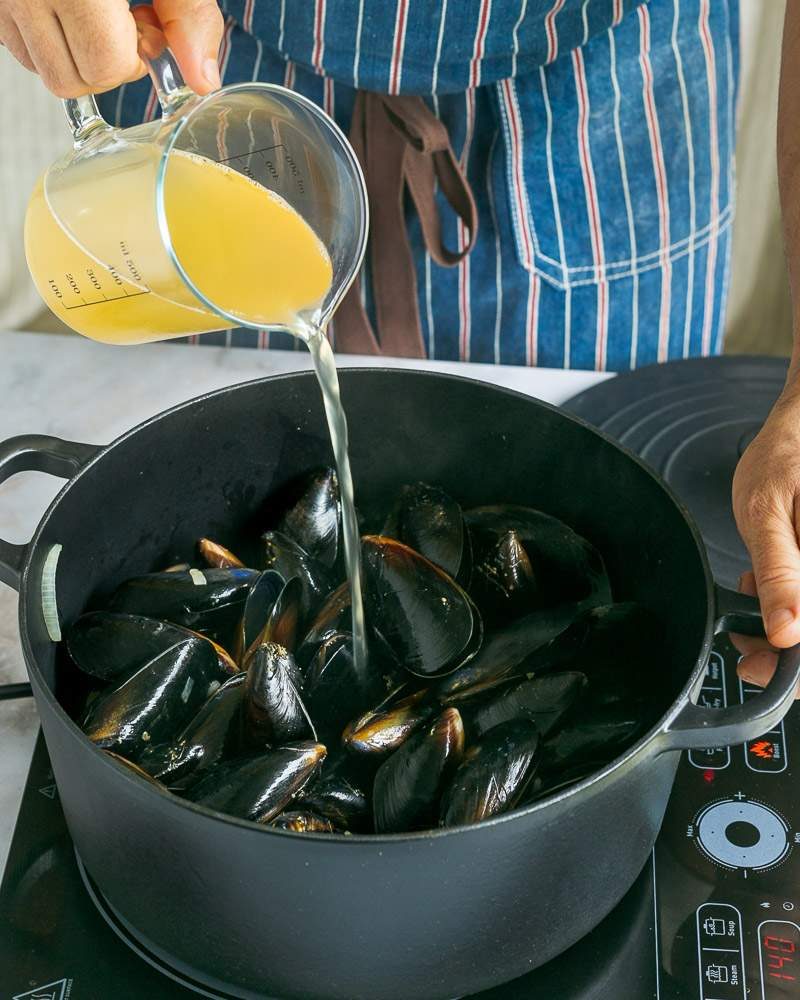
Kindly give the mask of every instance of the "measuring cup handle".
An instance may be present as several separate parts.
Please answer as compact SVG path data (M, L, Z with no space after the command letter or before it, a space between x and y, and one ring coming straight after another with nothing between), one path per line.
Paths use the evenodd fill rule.
M63 103L68 123L76 145L81 144L90 137L102 130L110 130L111 126L107 123L100 113L94 95L88 94L75 98L65 99Z

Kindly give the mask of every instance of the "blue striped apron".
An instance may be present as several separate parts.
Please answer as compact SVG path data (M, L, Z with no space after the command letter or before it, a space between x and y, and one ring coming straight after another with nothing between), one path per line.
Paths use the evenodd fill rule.
M224 0L226 24L219 57L224 81L261 80L285 84L314 99L348 131L357 88L388 94L420 95L446 128L476 203L479 227L474 247L455 267L440 266L426 250L418 216L407 198L406 221L414 261L422 340L429 358L620 371L656 361L718 352L721 347L729 267L734 185L734 139L738 61L738 0L430 0ZM125 126L156 115L157 103L148 79L101 96L102 110L108 119ZM277 332L236 330L202 336L200 343L256 347L292 347L291 337ZM446 245L462 251L469 237L464 225L440 195L438 204ZM368 267L361 283L368 313L375 316Z

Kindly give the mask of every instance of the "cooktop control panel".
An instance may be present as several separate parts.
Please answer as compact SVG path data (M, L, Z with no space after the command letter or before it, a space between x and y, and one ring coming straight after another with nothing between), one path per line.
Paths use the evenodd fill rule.
M655 854L659 957L662 973L660 996L666 1000L774 1000L800 997L800 808L796 780L800 767L800 709L796 705L780 725L743 745L692 751L683 757ZM757 695L759 689L742 682L736 675L737 653L725 638L718 642L709 664L699 701L712 709L743 702Z

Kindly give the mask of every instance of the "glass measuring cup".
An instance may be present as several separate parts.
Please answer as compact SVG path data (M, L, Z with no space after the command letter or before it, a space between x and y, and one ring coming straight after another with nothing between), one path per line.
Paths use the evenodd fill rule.
M32 195L26 220L26 251L32 276L48 307L73 329L94 339L117 343L137 343L238 326L284 328L297 334L303 322L324 326L354 279L364 255L369 213L363 176L353 150L335 123L309 100L282 87L260 83L237 84L201 98L185 86L174 58L163 44L147 59L164 116L159 120L123 130L111 127L101 116L92 95L64 101L75 148L48 169Z

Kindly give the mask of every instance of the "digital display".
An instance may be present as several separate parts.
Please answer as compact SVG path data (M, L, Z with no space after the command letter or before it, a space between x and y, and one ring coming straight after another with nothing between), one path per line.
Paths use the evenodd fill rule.
M778 998L800 997L800 927L793 922L772 920L763 922L759 927L760 961L763 1000L778 1000Z

